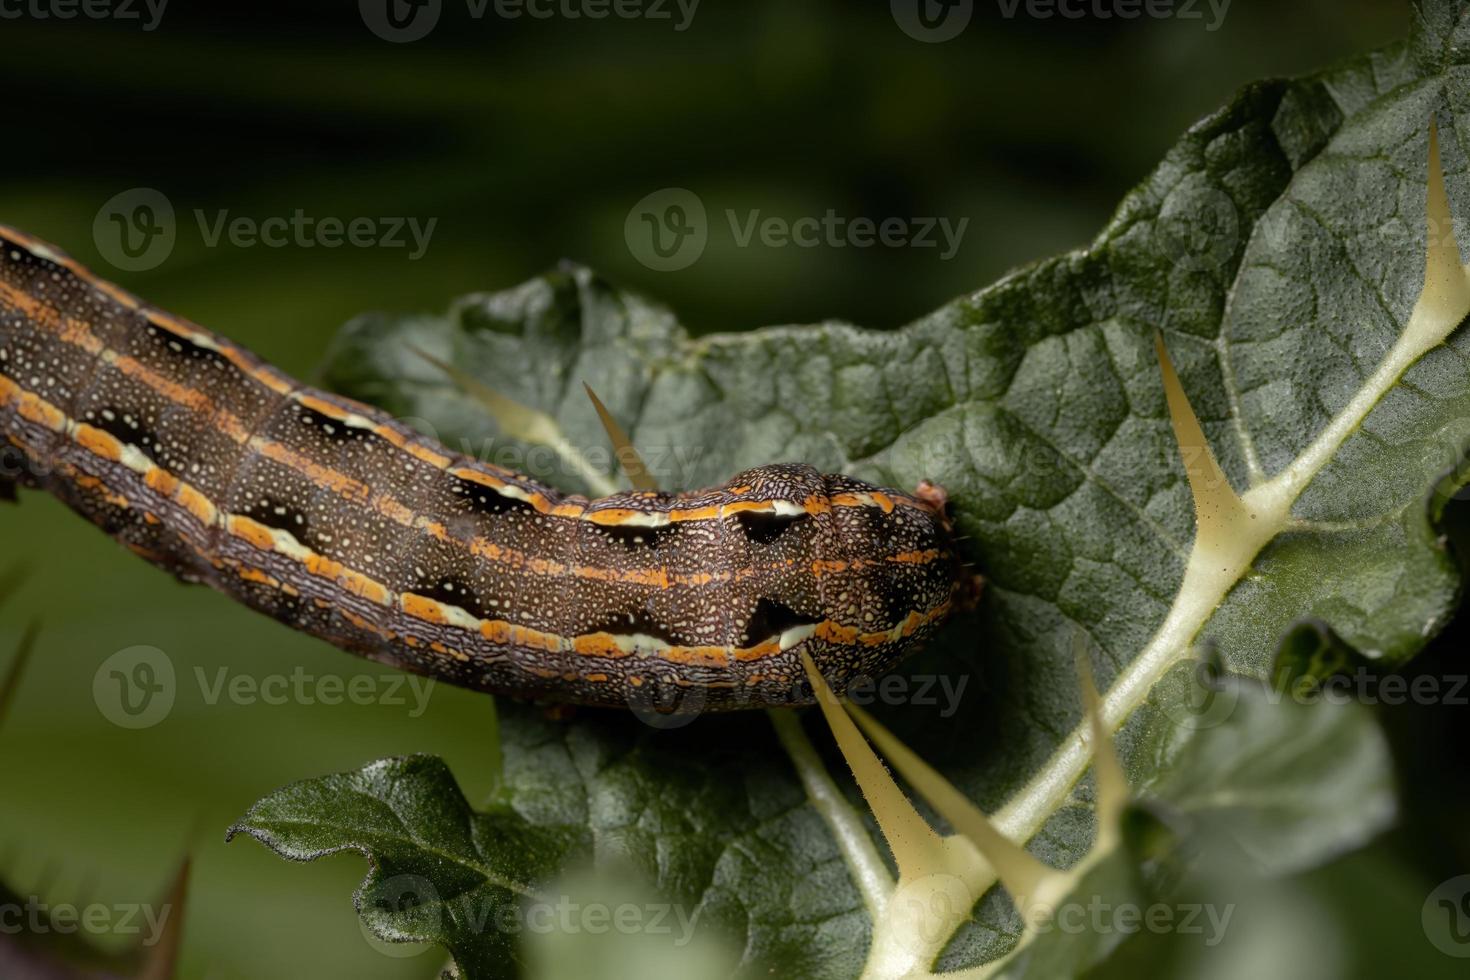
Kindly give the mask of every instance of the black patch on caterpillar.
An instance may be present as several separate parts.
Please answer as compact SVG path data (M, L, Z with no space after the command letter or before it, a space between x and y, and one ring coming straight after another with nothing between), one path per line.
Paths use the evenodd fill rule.
M107 535L118 539L126 544L125 534L144 522L141 512L124 507L119 507L107 502L93 500L92 509L85 514L93 523ZM69 496L65 498L70 503L73 499L87 500L88 491L75 488L68 491Z
M778 636L787 630L799 626L817 624L822 618L803 615L780 601L766 597L761 597L743 631L741 645L752 645Z
M628 687L626 702L628 707L639 713L650 712L663 716L684 715L698 715L709 701L709 690L697 684L679 684L678 672L668 669L656 669L644 674L638 674L643 684Z
M492 515L500 515L508 513L537 513L536 508L527 501L505 495L493 488L477 482L467 480L450 475L450 491L462 502L464 508L476 513Z
M334 443L343 444L360 443L376 435L369 430L357 427L317 411L293 400L292 409L299 423L310 428Z
M639 609L615 614L608 618L600 621L588 629L587 633L603 632L615 635L641 634L653 637L671 645L684 646L693 644L650 617L646 610Z
M86 424L112 435L121 443L133 446L142 452L155 464L164 465L160 459L160 446L154 434L139 423L135 414L114 407L108 406L89 411Z
M621 545L631 551L642 549L655 550L664 546L678 534L678 529L673 523L655 527L631 525L594 525L599 533L603 534L610 542Z
M482 605L480 598L463 579L455 576L441 576L437 577L421 579L409 590L415 594L438 601L444 604L458 607L483 618Z
M17 486L24 480L32 484L36 482L28 456L19 446L8 442L0 442L0 501L11 502L18 502Z
M303 597L278 590L271 590L264 599L259 600L258 607L275 620L293 628L300 628L303 622Z
M883 604L883 622L879 625L885 629L894 627L905 621L910 614L916 611L915 607L916 597L908 589L901 587L900 580L896 580L883 588L879 595Z
M770 545L791 527L803 521L810 519L811 515L805 512L791 515L756 511L744 511L737 514L736 518L742 530L750 541L763 545Z
M261 497L252 502L242 513L246 517L270 528L286 531L303 544L315 551L321 550L311 541L311 524L306 512L285 501L269 497Z
M150 321L147 329L148 335L155 342L159 349L166 352L169 356L190 361L203 362L218 370L237 373L238 369L221 352L198 345L186 338L181 336Z

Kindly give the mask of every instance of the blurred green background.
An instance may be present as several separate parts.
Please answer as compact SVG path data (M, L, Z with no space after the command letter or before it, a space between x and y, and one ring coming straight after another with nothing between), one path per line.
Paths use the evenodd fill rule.
M1215 31L1203 20L1033 20L978 1L970 27L947 43L920 43L902 32L884 3L760 0L700 4L685 31L669 20L473 18L453 0L428 38L398 45L373 36L355 2L212 5L172 0L152 31L135 21L22 17L0 21L0 77L10 95L0 219L51 241L148 300L239 340L289 371L310 377L337 327L361 310L440 311L458 293L511 286L568 257L671 305L694 332L834 318L890 329L1029 260L1085 243L1188 125L1257 77L1305 72L1404 34L1408 5L1376 0L1235 1ZM132 902L154 897L185 850L196 855L183 962L184 977L433 977L443 957L365 940L348 897L364 870L355 855L295 868L247 840L224 846L222 831L262 794L286 782L416 750L445 755L472 800L492 791L496 756L492 700L439 686L420 717L410 705L209 704L196 676L377 676L385 672L149 569L49 499L30 494L21 508L0 510L0 564L29 560L32 578L0 617L0 652L12 649L26 619L40 617L45 630L0 743L0 875L17 891L60 901ZM1411 828L1379 846L1375 859L1420 895L1470 857L1436 840L1465 819L1463 749L1436 758L1404 753ZM728 207L743 215L969 219L960 249L946 261L937 249L738 246L720 217ZM403 248L209 245L194 216L290 217L298 209L313 217L437 219L426 255L414 261ZM640 198L671 185L692 189L711 213L710 244L698 262L675 273L649 270L629 250L623 223ZM112 653L138 644L164 650L178 675L178 702L160 725L132 732L107 722L92 699L93 676ZM92 235L95 216L107 200L137 186L162 190L177 213L177 243L161 265L136 272L112 266ZM1401 746L1464 745L1464 722L1447 709L1390 716ZM1452 670L1462 644L1441 641L1423 669Z

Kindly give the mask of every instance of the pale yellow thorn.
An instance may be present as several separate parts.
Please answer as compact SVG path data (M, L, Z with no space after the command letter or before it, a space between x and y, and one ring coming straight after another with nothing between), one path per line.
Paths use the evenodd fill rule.
M1436 122L1431 120L1429 135L1426 212L1426 263L1424 287L1418 305L1437 310L1462 309L1470 306L1470 281L1466 275L1454 229L1454 225L1444 179Z
M942 870L945 862L940 836L927 824L902 791L844 710L839 700L816 668L809 654L802 650L802 661L824 716L894 857L901 878L915 879Z
M497 391L463 370L417 347L409 347L415 354L443 372L459 387L482 405L506 434L532 443L547 444L559 434L548 416Z
M1194 500L1199 539L1208 546L1216 536L1237 525L1245 513L1245 508L1215 458L1171 361L1161 333L1155 331L1155 343L1171 422Z
M611 442L616 456L622 469L635 489L649 491L655 491L659 489L656 481L649 471L626 433L616 421L590 386L583 381L584 388L596 411Z
M589 463L584 455L567 441L556 421L551 416L523 404L497 391L461 369L413 345L408 346L413 353L445 373L458 387L486 409L504 434L523 442L550 447L571 466L595 494L606 495L615 492L617 488L608 478Z
M1097 832L1097 847L1106 850L1116 844L1121 827L1121 818L1130 798L1130 790L1109 731L1103 718L1101 700L1095 685L1084 637L1080 630L1076 634L1075 651L1084 709L1089 725L1090 746L1094 762Z
M880 915L894 889L894 881L859 813L848 801L829 774L822 760L808 738L797 713L783 708L769 708L767 713L803 784L809 801L822 817L831 831L872 916Z
M1044 881L1058 872L1000 833L984 812L940 774L861 708L850 704L845 706L867 736L914 789L927 800L956 830L973 844L990 865L1017 905L1024 909L1029 898L1038 894Z

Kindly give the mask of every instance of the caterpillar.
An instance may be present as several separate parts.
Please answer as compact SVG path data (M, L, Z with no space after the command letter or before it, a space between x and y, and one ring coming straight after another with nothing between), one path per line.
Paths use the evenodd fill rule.
M832 686L887 672L971 594L937 488L923 486L912 495L794 464L766 465L740 473L722 486L695 492L628 491L597 499L557 492L522 475L453 452L373 408L302 384L218 335L143 303L40 240L0 225L0 495L14 500L16 485L47 490L141 557L187 582L206 584L255 609L350 652L469 688L534 700L612 707L649 706L659 712L708 711L811 702L801 657L806 651Z

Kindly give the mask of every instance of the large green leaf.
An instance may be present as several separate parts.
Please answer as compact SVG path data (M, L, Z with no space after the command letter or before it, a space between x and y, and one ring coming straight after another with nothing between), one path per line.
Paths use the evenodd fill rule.
M1088 248L1031 266L891 334L835 323L690 339L669 312L571 266L506 292L465 297L444 316L367 316L348 325L324 373L328 385L428 425L450 445L577 490L575 471L497 431L481 406L410 349L417 347L552 417L570 445L607 450L581 381L597 389L667 487L717 483L744 466L794 458L904 488L928 478L948 489L967 548L989 582L978 618L959 622L900 674L943 678L960 696L954 712L918 702L875 706L884 722L1052 865L1078 862L1094 839L1090 791L1074 783L1087 757L1070 749L1080 717L1071 650L1079 630L1095 645L1130 779L1185 802L1199 785L1259 779L1262 808L1238 826L1262 837L1255 850L1307 863L1359 842L1387 817L1384 763L1371 731L1303 716L1262 722L1279 736L1245 759L1221 748L1221 726L1191 717L1178 681L1189 640L1206 643L1231 670L1264 678L1289 627L1308 616L1385 667L1403 662L1447 620L1460 584L1431 519L1457 479L1470 413L1467 339L1460 333L1387 376L1378 370L1402 333L1423 284L1427 129L1437 115L1452 211L1467 215L1463 3L1418 4L1411 39L1310 78L1252 85L1182 138ZM850 978L862 970L870 929L851 850L808 798L796 771L761 716L709 719L669 732L630 717L587 712L568 724L510 704L502 712L507 807L534 827L583 828L598 855L612 851L641 867L669 901L698 908L702 927L734 937L749 972ZM1178 635L1159 633L1177 614L1195 519L1151 344L1161 330L1214 452L1236 488L1288 484L1290 513L1267 544ZM994 891L943 953L947 967L994 958L1017 940L1018 920Z

